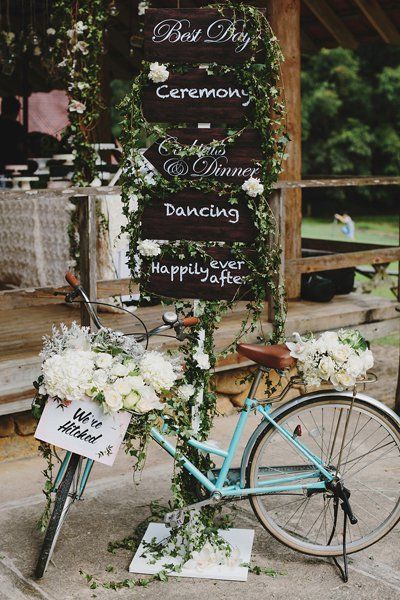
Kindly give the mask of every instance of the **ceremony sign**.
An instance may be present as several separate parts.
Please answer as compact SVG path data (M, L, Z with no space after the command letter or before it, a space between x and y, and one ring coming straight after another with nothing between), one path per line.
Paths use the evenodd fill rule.
M152 239L177 240L185 239L199 241L251 242L257 233L252 215L245 199L240 199L237 204L230 203L227 196L217 196L213 194L189 189L164 199L154 195L151 203L145 206L141 222L144 237Z
M246 129L231 143L224 142L229 135L226 130L217 128L207 129L189 129L168 130L166 138L161 138L145 151L144 156L162 175L168 178L177 177L187 179L198 180L204 178L213 178L223 182L232 182L237 184L252 177L256 178L261 176L261 166L256 162L262 160L261 142L258 132L254 129ZM200 147L201 155L183 157L171 154L168 146L171 142L189 146ZM212 145L213 140L221 140L221 144L216 147Z
M191 124L201 121L214 122L222 122L228 124L238 124L251 112L252 108L248 92L231 77L220 77L209 75L205 69L195 69L185 74L171 73L167 81L163 83L150 83L145 89L143 95L143 109L144 115L149 122L157 122L161 120L174 123L183 122Z
M57 400L51 398L47 401L34 436L40 440L112 467L123 439L130 422L131 414L127 412L120 412L112 414L105 414L101 406L95 402L72 401L67 405L63 405Z
M144 58L148 61L154 61L184 63L208 63L212 62L224 64L244 64L252 55L252 39L250 34L246 29L245 20L238 15L229 17L223 16L216 9L147 9L144 32ZM260 61L262 61L262 52L260 52Z
M212 300L217 299L232 300L237 296L237 300L249 299L249 288L244 281L245 277L249 275L249 270L245 261L235 257L230 249L222 248L213 248L208 251L209 257L192 258L184 260L169 258L153 259L150 266L150 276L146 288L147 292L173 298L194 298Z

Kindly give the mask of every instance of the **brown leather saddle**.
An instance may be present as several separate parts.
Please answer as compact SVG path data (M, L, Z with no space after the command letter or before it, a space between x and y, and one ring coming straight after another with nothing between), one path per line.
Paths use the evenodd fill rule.
M247 344L238 344L237 349L238 353L260 365L269 368L280 370L293 367L296 363L296 359L291 356L289 350L285 344L280 344L267 346Z

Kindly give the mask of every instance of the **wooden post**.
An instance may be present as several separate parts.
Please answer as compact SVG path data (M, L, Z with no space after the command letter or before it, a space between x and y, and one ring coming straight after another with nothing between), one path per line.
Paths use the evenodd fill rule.
M268 0L267 5L270 23L278 39L285 57L285 61L282 66L282 77L286 100L288 121L288 131L291 139L288 150L289 157L284 166L283 180L301 180L301 84L301 33L300 22L301 0ZM285 232L285 256L288 259L301 257L301 225L302 219L301 190L287 190L285 197L285 215L286 219ZM301 276L296 274L286 280L288 298L294 299L300 296Z
M80 278L81 284L89 299L92 301L97 301L97 266L96 245L97 237L96 214L96 196L81 196L77 198L79 201L79 238L80 260ZM83 303L81 309L81 325L93 327L93 321L90 317Z
M285 245L284 226L285 228L285 217L284 213L285 209L285 198L286 190L278 189L273 192L269 200L270 209L274 216L276 227L274 239L271 239L271 244L280 244L282 251L280 268L275 281L276 286L281 286L283 282L284 278ZM275 308L270 293L268 296L268 318L269 322L274 323L275 317Z

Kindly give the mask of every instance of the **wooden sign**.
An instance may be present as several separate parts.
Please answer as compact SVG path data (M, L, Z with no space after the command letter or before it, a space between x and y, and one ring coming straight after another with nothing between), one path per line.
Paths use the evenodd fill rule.
M252 108L248 92L231 77L221 77L208 75L206 69L196 69L184 74L177 74L171 73L167 81L163 83L149 84L145 89L143 95L143 109L144 115L149 122L169 122L176 123L183 122L191 124L202 122L217 122L229 124L237 124L243 121L246 115L250 115Z
M64 406L57 400L50 398L46 404L35 433L35 437L50 444L102 463L112 466L124 437L130 422L131 414L127 412L120 412L106 415L98 403L91 401L73 401Z
M241 199L237 204L232 204L228 201L229 196L220 196L195 190L187 190L165 198L155 196L150 204L146 205L142 218L142 234L144 238L172 240L213 241L238 242L251 242L257 234L252 215L245 199Z
M234 16L223 15L215 9L150 9L146 10L144 33L144 59L150 61L185 63L205 63L214 62L224 64L243 64L252 56L251 35L246 29L245 20L238 15ZM260 52L260 63L262 59L262 52Z
M196 180L207 178L212 178L216 180L232 182L237 184L251 177L261 177L261 166L256 162L262 160L261 141L258 132L254 129L247 129L231 144L224 142L215 149L209 144L214 140L225 140L229 135L225 129L178 129L167 131L167 138L159 138L144 154L147 160L166 178L178 177L183 179ZM170 153L167 143L171 141L190 146L200 146L200 155L188 157L181 157Z
M234 300L249 299L250 287L242 280L249 275L249 270L244 261L236 258L229 249L219 248L207 251L212 256L208 259L198 258L190 258L185 260L162 258L153 260L150 266L149 280L146 286L146 292L172 298L196 298L210 300Z

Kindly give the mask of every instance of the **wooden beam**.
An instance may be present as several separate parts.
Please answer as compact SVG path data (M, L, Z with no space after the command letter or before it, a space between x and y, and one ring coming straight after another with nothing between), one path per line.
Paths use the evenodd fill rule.
M385 247L387 248L376 249L367 251L351 252L296 259L286 261L285 268L289 274L296 273L307 273L345 268L365 264L383 264L400 260L400 247Z
M387 44L400 45L400 33L399 31L393 22L388 16L380 4L377 0L353 0L371 24L381 37Z
M301 107L301 31L300 19L301 13L301 0L270 0L266 3L268 11L268 15L271 26L280 44L285 60L282 65L282 83L284 91L287 110L287 118L288 132L291 140L287 148L288 159L284 164L283 180L296 180L301 179L302 172ZM288 259L301 257L302 194L300 189L288 190L285 196L285 255ZM286 280L287 297L292 299L300 296L301 280L298 274L293 273Z
M331 240L312 238L302 238L302 248L305 249L317 250L340 253L345 252L353 252L358 251L380 249L382 248L382 244L376 244L355 242L336 240ZM394 245L388 245L388 247L397 247Z
M351 49L356 49L358 45L357 41L351 32L343 22L331 8L325 0L304 0L308 8L313 12L316 17L331 34L340 46Z

